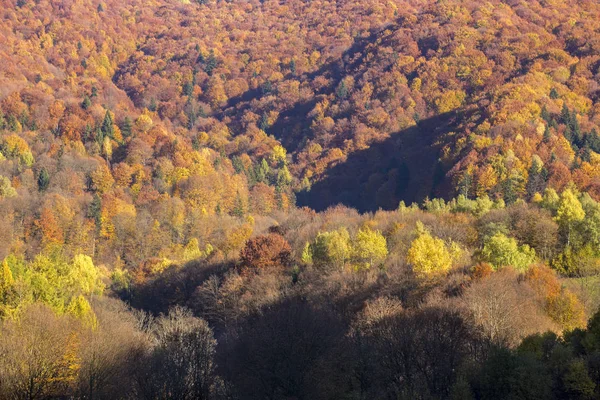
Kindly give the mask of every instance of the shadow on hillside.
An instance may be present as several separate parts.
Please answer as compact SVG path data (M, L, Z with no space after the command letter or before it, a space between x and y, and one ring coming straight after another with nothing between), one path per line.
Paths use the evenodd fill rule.
M119 297L133 307L149 312L155 315L168 313L169 309L176 305L188 306L197 288L213 275L221 276L227 271L233 268L233 263L212 263L205 260L194 260L180 266L175 264L170 266L162 273L135 285L127 292L117 293Z
M362 212L374 211L380 208L388 210L397 208L400 201L404 201L408 204L412 202L421 202L427 197L446 197L448 193L445 177L446 172L438 160L443 135L450 131L460 117L458 113L448 113L420 121L417 125L394 134L384 141L373 144L367 149L350 154L345 162L338 164L326 171L325 176L313 185L310 190L297 193L297 206L309 206L319 212L338 203L355 208Z
M297 205L310 207L320 211L337 204L343 204L357 209L362 212L384 209L395 209L400 201L411 202L420 202L426 197L445 197L450 193L445 178L446 172L438 161L440 146L437 142L456 122L461 116L453 112L420 121L417 126L393 134L383 142L371 143L369 148L349 155L346 161L329 169L324 177L314 184L310 191L297 193ZM317 70L294 78L304 82L309 81L319 76L325 77L329 83L326 87L322 87L310 100L296 103L281 112L275 122L265 131L280 141L290 154L295 154L314 134L310 128L311 119L307 115L321 99L319 95L328 95L334 92L342 79L352 74L358 82L370 62L365 61L368 46L378 41L392 38L393 34L385 33L400 28L405 21L400 17L396 22L372 30L368 36L357 39L340 57L325 63ZM266 94L256 88L229 100L228 106L219 117L238 115L251 106L252 101ZM430 49L435 49L438 44L431 41L423 41L418 44L423 55ZM385 71L391 65L379 65ZM241 131L241 126L234 126L235 130ZM393 57L388 61L393 64ZM291 73L285 78L292 78Z
M367 46L377 41L386 30L393 30L403 25L404 18L400 18L393 24L388 24L371 30L368 36L356 38L350 47L339 57L328 61L314 71L296 75L290 72L286 73L285 80L293 79L303 82L309 82L317 77L321 76L327 79L329 83L318 90L310 100L303 102L298 102L288 108L283 110L274 124L266 130L268 134L272 135L280 141L291 154L300 147L305 139L310 135L310 125L311 119L306 116L315 106L317 102L321 100L318 96L332 94L343 78L350 75L360 76L369 63L365 62ZM253 101L272 94L262 88L258 88L249 90L238 96L229 99L226 107L215 115L221 119L228 116L242 115L245 110L250 109ZM233 125L235 131L242 131L241 127L234 120Z

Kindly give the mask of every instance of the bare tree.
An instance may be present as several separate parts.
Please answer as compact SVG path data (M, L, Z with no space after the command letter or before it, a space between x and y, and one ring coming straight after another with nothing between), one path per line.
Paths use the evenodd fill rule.
M150 399L185 399L206 400L212 398L217 381L215 370L214 358L216 343L212 331L205 320L193 317L189 310L179 307L170 310L169 315L158 317L152 330L155 343L154 347L145 366L141 366L140 381L140 389L144 397Z
M535 294L527 284L518 281L518 275L514 270L507 268L473 283L465 292L463 297L464 303L474 321L481 329L483 333L492 343L502 346L516 346L524 336L552 328L552 322L544 315L541 305L537 303Z

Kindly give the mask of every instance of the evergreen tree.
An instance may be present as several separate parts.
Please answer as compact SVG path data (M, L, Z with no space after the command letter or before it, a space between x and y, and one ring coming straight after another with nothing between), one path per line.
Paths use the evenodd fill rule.
M218 65L218 61L214 53L214 49L210 49L209 55L205 62L204 69L205 72L211 77L214 70Z
M107 110L101 127L101 131L103 136L102 141L103 144L104 142L104 137L107 137L112 139L114 136L114 129L113 120L111 114L109 110Z
M541 115L540 115L543 120L547 122L545 123L550 123L550 115L545 105L544 105L541 111Z
M132 134L133 123L130 117L126 116L124 119L121 127L121 131L124 138L129 138Z
M347 97L348 93L348 89L344 80L342 80L340 84L338 86L336 90L336 94L339 99L344 99Z
M262 131L266 131L267 128L268 130L269 124L268 119L268 115L266 111L262 113L260 121L258 126Z
M81 107L85 110L89 109L89 106L90 108L92 104L89 96L85 95L85 96L81 104Z
M37 184L38 182L38 187L39 191L44 191L48 188L50 181L50 177L46 168L44 166L40 171L38 175Z
M562 108L560 116L561 118L561 122L566 125L569 126L570 126L571 120L571 115L570 111L565 103Z
M95 221L97 231L100 231L101 227L101 217L102 201L100 196L97 192L93 198L89 206L88 211L88 217Z
M191 82L187 82L183 84L182 89L183 94L187 96L191 96L193 92L193 83Z
M157 110L158 106L156 100L157 99L152 98L148 106L148 110L154 112Z
M570 125L573 136L572 140L574 144L578 147L582 147L583 143L583 136L580 127L576 112L574 111L573 111L570 118Z
M288 186L292 181L292 176L288 168L284 165L279 171L277 175L277 187L282 189L282 190Z
M535 154L532 158L532 164L529 170L529 175L527 184L526 188L528 197L531 198L536 193L541 193L543 189L544 182L543 171L543 163L540 157Z
M255 177L257 182L260 182L267 183L268 181L269 176L270 172L270 168L268 164L265 159L262 159L261 163L255 167Z

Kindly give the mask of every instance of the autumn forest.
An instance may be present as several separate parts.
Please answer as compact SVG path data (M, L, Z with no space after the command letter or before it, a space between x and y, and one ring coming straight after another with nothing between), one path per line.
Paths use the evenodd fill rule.
M0 400L89 399L268 400L459 400L600 399L600 2L585 0L0 0Z

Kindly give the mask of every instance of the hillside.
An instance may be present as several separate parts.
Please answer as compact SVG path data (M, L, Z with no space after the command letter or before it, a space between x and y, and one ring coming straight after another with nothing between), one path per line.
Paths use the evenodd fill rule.
M600 3L589 0L491 1L441 0L149 0L0 0L0 400L65 398L108 399L592 399L600 396L600 290Z

